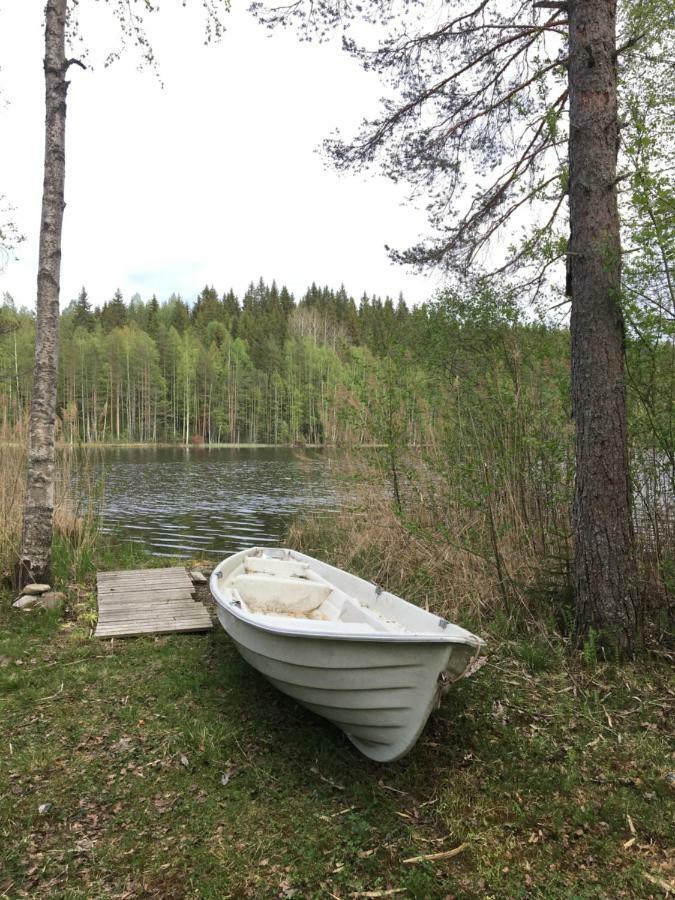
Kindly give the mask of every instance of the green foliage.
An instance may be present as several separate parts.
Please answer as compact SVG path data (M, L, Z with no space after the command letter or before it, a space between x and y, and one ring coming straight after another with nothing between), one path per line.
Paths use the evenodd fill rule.
M127 307L119 293L102 309L92 309L85 290L62 314L58 391L60 439L66 442L137 442L317 444L378 447L370 458L385 483L400 523L412 538L439 543L478 560L502 604L532 611L569 633L564 598L568 595L573 547L569 516L574 474L574 434L570 406L568 331L523 313L516 295L502 285L479 282L440 292L434 301L409 309L402 300L363 297L358 304L345 291L311 286L297 304L283 286L251 283L242 300L206 285L191 308L176 294L164 304L134 296ZM669 494L675 484L675 347L672 317L667 316L667 274L656 265L665 255L650 251L657 232L646 223L641 253L625 264L630 445L635 501L635 524L640 539L643 580L656 605L663 606L675 538ZM0 433L7 439L21 437L29 405L33 318L7 298L0 312ZM627 289L640 283L655 302L632 299Z
M537 674L542 672L549 671L559 665L560 661L560 654L557 653L551 644L537 643L523 640L516 647L516 655L531 674Z
M594 628L590 628L583 644L582 653L583 659L586 665L591 668L597 665L599 660L598 652L599 642L599 634Z

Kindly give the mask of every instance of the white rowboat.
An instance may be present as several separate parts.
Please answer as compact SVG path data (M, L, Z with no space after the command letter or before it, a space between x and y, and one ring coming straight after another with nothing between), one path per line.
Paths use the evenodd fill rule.
M301 553L287 549L251 548L227 558L214 569L209 582L220 622L234 642L241 656L281 691L338 726L361 752L375 761L386 762L398 759L412 749L447 684L463 676L484 642L479 637L360 578Z

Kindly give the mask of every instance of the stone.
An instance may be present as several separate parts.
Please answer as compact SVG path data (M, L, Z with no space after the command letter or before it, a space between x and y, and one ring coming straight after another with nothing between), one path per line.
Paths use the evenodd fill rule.
M208 580L202 572L198 570L194 570L190 572L190 576L194 584L207 584Z
M53 609L65 601L66 597L65 593L57 591L50 591L41 595L38 599L38 607L45 609Z
M13 602L13 607L18 609L29 610L33 608L39 601L39 595L22 595Z
M27 585L23 588L23 593L27 595L40 595L50 591L50 584L43 584L35 583Z

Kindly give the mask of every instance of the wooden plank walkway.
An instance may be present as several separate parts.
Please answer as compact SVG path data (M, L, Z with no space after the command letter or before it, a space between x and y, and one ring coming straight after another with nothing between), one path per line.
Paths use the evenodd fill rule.
M172 567L161 569L129 570L97 573L98 621L94 636L101 638L122 637L153 633L200 631L212 628L211 616L202 603L194 600L193 595L195 588L184 567Z

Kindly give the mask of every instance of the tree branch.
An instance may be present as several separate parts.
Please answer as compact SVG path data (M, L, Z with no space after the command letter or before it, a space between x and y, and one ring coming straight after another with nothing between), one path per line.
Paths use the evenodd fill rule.
M539 0L533 4L533 8L552 9L568 12L569 6L567 2L558 2L558 0Z
M613 55L614 59L617 59L619 55L629 50L647 35L646 30L630 38L617 48Z

